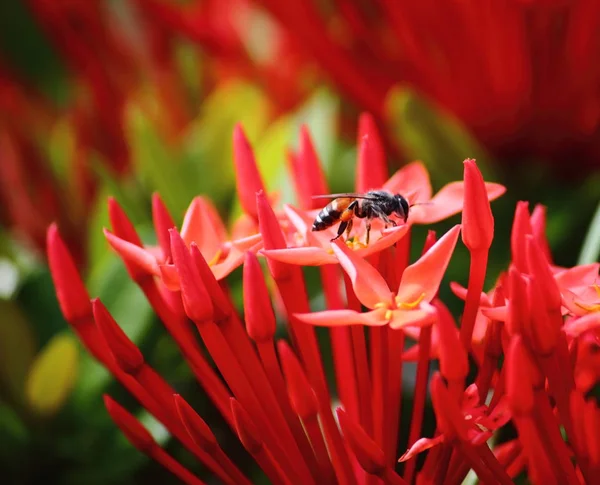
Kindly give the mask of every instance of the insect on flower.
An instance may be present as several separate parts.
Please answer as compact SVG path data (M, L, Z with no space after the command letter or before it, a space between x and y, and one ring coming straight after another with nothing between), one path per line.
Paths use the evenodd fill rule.
M406 198L399 194L395 194L382 190L377 190L364 193L342 193L316 196L312 198L327 198L334 199L321 210L316 217L312 227L312 231L319 231L324 230L339 222L337 234L332 240L337 240L346 230L347 239L353 227L353 217L366 218L366 245L369 244L371 221L375 219L381 219L385 224L385 228L389 225L397 226L397 222L389 217L395 215L400 218L406 223L409 212L409 204Z

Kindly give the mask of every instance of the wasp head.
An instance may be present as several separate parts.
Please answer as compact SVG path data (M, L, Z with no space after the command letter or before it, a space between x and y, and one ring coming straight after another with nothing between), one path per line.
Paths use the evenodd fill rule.
M406 223L409 213L409 206L408 202L405 197L399 194L395 194L394 197L395 204L394 213Z

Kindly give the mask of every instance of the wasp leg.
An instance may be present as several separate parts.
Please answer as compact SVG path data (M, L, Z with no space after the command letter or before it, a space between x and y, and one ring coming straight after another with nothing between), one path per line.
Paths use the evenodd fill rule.
M347 221L346 236L346 240L348 240L353 226L353 219L349 219L351 220Z
M340 223L336 237L332 238L331 241L332 242L339 238L344 232L348 225L349 224L348 221L344 221Z
M366 240L365 245L367 246L369 245L370 237L371 223L369 219L367 223L366 221Z

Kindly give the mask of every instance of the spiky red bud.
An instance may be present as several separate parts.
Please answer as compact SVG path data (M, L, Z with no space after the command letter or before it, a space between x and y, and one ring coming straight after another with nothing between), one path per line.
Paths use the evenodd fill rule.
M259 228L264 244L264 248L268 250L275 249L283 249L287 247L284 236L276 216L264 192L260 192L256 194L256 203L258 216ZM288 277L290 272L287 264L275 260L267 257L269 268L273 276L276 280L280 279L284 279Z
M385 456L382 450L369 436L360 425L355 422L341 407L336 410L342 432L360 465L367 473L378 476L384 473L386 466Z
M67 248L60 235L56 224L54 223L48 228L47 235L47 249L48 261L58 301L64 317L71 324L75 324L83 318L91 316L92 312L89 295L82 280L78 272L75 264Z
M230 302L220 286L207 262L201 253L196 243L192 242L190 245L190 250L191 256L203 284L206 289L211 300L214 313L213 317L217 323L223 320L230 318L233 310Z
M509 404L514 414L519 415L528 415L533 411L535 401L534 396L532 372L535 364L532 361L522 340L521 336L517 335L513 335L510 340L506 354L505 362L506 370L506 392Z
M140 422L130 413L118 403L109 396L105 394L104 399L105 406L112 419L121 430L127 439L140 451L147 453L153 448L158 445L152 436Z
M273 340L276 330L276 321L268 291L257 256L251 252L247 252L245 256L245 262L243 268L244 306L246 327L249 335L255 342L264 342Z
M257 428L246 411L236 399L232 397L230 401L236 431L244 447L252 454L258 453L263 448L263 441L260 436Z
M178 414L188 434L197 445L208 453L213 453L218 447L218 443L212 431L206 423L185 400L178 394L174 394L173 399Z
M511 335L519 334L523 332L525 323L530 317L529 305L526 288L525 278L513 264L509 269L508 284L509 282L509 295L507 329Z
M278 340L277 346L280 359L288 389L288 392L294 412L304 419L317 415L318 411L318 406L315 394L309 383L307 378L297 358L285 340Z
M256 162L252 149L240 124L237 124L234 129L233 140L233 155L236 171L237 188L241 205L246 213L256 219L258 216L255 198L257 192L265 190Z
M364 192L382 187L388 178L388 172L384 148L376 123L373 117L370 113L362 113L359 118L359 122L357 146L359 147L356 180L356 189L360 192Z
M92 305L95 322L104 337L110 351L118 365L124 371L129 374L135 374L144 364L144 357L139 349L129 338L114 319L100 300L97 298L92 301Z
M439 333L439 349L440 369L442 374L447 380L454 381L465 380L469 369L467 353L459 337L459 332L449 311L440 311L438 308L438 317L436 323Z
M187 315L191 319L197 324L212 320L213 316L213 308L211 299L198 272L197 268L185 243L177 231L173 229L170 230L171 250L175 266L179 275L181 292L183 304Z
M152 196L152 215L158 243L163 252L166 261L171 255L169 229L177 228L167 208L158 193L154 193Z
M536 277L537 282L540 286L540 293L543 299L540 303L549 311L560 311L562 300L561 293L548 260L538 242L538 240L531 235L527 235L525 239L526 247L527 264L530 273Z
M511 250L513 263L521 273L527 273L526 242L526 236L532 234L532 230L530 221L529 208L528 202L524 201L519 201L516 206L514 219L511 234Z
M464 204L462 214L462 239L465 245L472 251L488 249L491 245L494 234L494 220L484 180L482 175L473 159L467 159L464 162Z

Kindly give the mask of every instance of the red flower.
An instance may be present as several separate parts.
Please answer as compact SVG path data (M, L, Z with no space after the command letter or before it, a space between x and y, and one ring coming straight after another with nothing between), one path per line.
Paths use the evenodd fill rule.
M446 2L425 5L401 1L382 1L376 5L350 0L336 3L334 8L322 9L316 1L293 1L282 4L274 0L260 0L259 4L267 8L285 31L320 69L322 74L358 106L375 114L379 121L386 121L385 104L390 88L400 85L414 89L462 121L490 150L515 162L531 156L555 160L557 170L567 167L560 161L573 159L591 169L598 166L600 117L600 68L590 68L587 60L599 54L599 6L595 1L553 2L503 2L498 0L482 4Z
M377 326L389 324L393 329L414 325L431 324L435 317L435 310L429 304L436 294L456 244L461 226L455 226L416 262L405 269L397 292L392 291L384 279L374 267L339 242L332 244L332 248L343 268L350 278L354 292L361 303L372 311L364 313L351 310L335 310L306 314L297 314L296 317L305 322L317 325L331 326L359 324Z
M402 239L365 257L339 240L329 246L341 267L326 263L320 270L327 310L311 313L302 266L267 257L273 285L267 286L255 249L261 243L268 255L304 240L294 229L304 214L291 209L277 214L262 190L255 194L256 206L250 207L250 188L262 186L249 145L243 158L244 172L255 174L239 180L239 192L244 194L248 227L258 228L260 235L250 235L242 251L239 240L231 241L208 201L195 198L180 233L157 196L152 203L159 247L146 249L119 205L109 201L109 213L114 234L108 238L121 255L132 279L139 285L177 345L204 391L260 468L274 484L371 483L377 480L393 484L462 482L471 468L482 482L509 485L523 471L534 485L552 483L593 484L599 471L598 408L584 396L600 379L598 325L594 319L596 299L588 298L589 287L595 292L598 265L559 270L551 263L538 212L530 215L525 204L519 204L511 237L513 253L510 267L487 294L469 270L469 289L453 286L477 322L477 332L460 330L438 292L461 231L472 256L488 251L493 229L487 190L472 161L466 161L463 222L438 239L430 231L421 257L409 265L409 233L400 228L390 231L403 232ZM57 230L53 225L47 235L48 258L62 313L85 346L152 415L222 483L245 484L250 481L220 447L214 431L153 368L100 301L91 299ZM114 400L105 398L107 410L132 444L189 484L200 480L160 448L140 423ZM243 264L244 319L238 316L223 280L209 260L222 249L241 253L230 264ZM417 362L407 453L396 452L404 371L403 362L409 358ZM337 423L314 324L329 326L339 404ZM420 438L429 387L437 428L431 438ZM275 298L292 342L275 341L277 323L270 299ZM324 186L315 184L320 172L316 170L301 185L305 195ZM495 445L490 438L500 439L509 420L518 435L509 441ZM405 351L406 335L419 340L416 346ZM418 469L416 454L427 451L425 463ZM318 166L307 150L302 163ZM433 360L439 360L439 370L429 379ZM566 304L564 299L573 293L583 299ZM401 453L403 477L394 469ZM212 362L199 344L194 332L198 333Z

